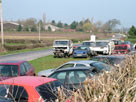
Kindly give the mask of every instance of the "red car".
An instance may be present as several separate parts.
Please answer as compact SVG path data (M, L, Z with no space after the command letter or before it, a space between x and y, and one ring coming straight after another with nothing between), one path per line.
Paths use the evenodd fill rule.
M12 102L55 102L55 101L57 98L58 94L58 90L56 89L62 85L59 81L55 80L57 79L49 78L34 76L21 76L19 77L11 78L0 82L0 97L3 97L9 99L14 101ZM70 102L69 100L65 102Z
M35 76L35 74L34 67L27 61L7 61L3 62L0 62L0 81L3 80L13 77L20 76Z
M128 54L131 50L131 46L128 44L121 44L119 45L115 45L115 50L114 48L113 54Z

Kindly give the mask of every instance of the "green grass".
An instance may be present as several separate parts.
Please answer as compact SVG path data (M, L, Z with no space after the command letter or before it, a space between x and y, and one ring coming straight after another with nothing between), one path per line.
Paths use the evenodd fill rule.
M25 45L25 43L6 43L6 45L14 46L15 45Z
M35 51L48 49L51 47L45 47L43 48L39 48L27 49L19 50L13 51L1 52L0 55L15 54L18 53L22 53L31 51Z
M78 60L88 60L85 58L54 58L53 55L48 56L44 57L34 60L29 62L35 67L35 72L37 73L42 70L53 68L56 68L61 65L69 61Z

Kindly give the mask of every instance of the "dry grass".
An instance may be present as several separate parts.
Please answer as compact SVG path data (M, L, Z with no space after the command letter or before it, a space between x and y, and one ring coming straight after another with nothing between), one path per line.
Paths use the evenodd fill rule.
M86 79L85 84L83 89L80 89L76 91L78 92L73 92L73 96L74 98L72 102L74 101L75 102L136 102L136 65L135 67L136 61L136 55L131 55L133 56L128 56L125 62L125 63L122 64L122 66L119 66L115 68L110 73L106 73L106 72L96 78L90 79Z

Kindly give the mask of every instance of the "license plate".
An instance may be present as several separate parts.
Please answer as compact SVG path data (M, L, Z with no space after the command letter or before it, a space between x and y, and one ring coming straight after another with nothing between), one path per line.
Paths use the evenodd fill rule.
M77 54L77 56L83 56L81 54Z

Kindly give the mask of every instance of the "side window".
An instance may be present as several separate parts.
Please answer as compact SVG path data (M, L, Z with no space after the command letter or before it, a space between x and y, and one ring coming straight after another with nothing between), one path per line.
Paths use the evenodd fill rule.
M28 94L24 87L18 86L13 86L10 88L12 88L11 90L11 94L14 99L18 102L18 101L21 102L28 102Z
M84 82L87 76L86 75L83 71L76 71L77 76L78 75L80 82Z
M31 66L28 62L24 62L24 65L27 71L30 70Z
M25 66L24 68L24 64L21 64L20 67L20 75L25 75L26 71Z
M76 67L86 67L86 65L82 64L76 64Z
M58 69L63 68L74 67L74 64L66 64L62 66Z
M58 72L60 73L56 73L52 76L50 77L58 79L62 82L64 83L66 75L66 72Z

